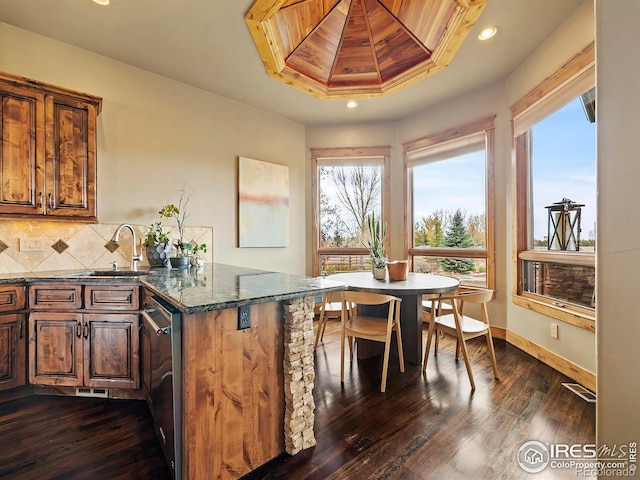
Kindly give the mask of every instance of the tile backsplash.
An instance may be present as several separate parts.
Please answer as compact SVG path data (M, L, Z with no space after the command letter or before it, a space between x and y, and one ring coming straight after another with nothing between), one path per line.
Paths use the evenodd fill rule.
M32 220L10 220L0 219L0 273L39 272L53 270L65 270L103 268L110 268L113 261L117 261L120 267L129 267L132 248L131 234L128 229L123 230L118 243L113 242L114 233L120 224L91 224L66 221ZM185 227L185 237L188 242L207 245L207 252L204 256L206 262L213 262L213 227ZM138 237L138 250L149 228L149 225L132 225ZM177 238L177 227L171 228L165 227L172 239ZM149 266L146 256L139 266Z

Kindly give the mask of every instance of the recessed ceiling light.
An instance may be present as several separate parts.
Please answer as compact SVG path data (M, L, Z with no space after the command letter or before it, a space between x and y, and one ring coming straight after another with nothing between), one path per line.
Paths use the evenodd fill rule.
M487 40L493 37L497 32L497 27L493 26L489 27L482 30L478 37L481 40Z
M111 0L92 0L96 3L100 5L109 5L110 1Z
M357 103L356 101L352 100L351 100L347 102L346 106L350 109L356 108L358 104Z

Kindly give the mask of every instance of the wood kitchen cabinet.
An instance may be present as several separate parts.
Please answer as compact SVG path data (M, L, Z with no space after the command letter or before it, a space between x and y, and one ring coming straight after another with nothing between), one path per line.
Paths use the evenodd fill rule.
M137 310L139 303L139 287L134 285L53 285L30 285L29 294L31 312L29 316L29 380L31 384L61 387L83 387L105 389L140 389L139 357L139 313L132 311L127 313L120 311L128 305L130 310ZM82 307L71 311L69 305L78 305L79 300Z
M138 357L138 314L93 314L42 312L32 312L29 319L30 327L30 383L37 385L45 385L102 388L139 388Z
M49 216L54 218L96 220L96 131L97 117L101 108L101 98L53 86L0 72L0 179L0 216Z
M0 391L16 388L26 384L26 329L25 314L21 312L26 307L24 287L16 285L0 285Z

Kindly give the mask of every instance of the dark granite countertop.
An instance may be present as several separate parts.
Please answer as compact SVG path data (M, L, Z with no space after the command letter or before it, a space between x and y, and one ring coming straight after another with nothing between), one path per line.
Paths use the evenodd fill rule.
M216 263L183 270L175 269L153 269L136 274L127 270L119 270L120 275L112 275L112 270L89 270L59 271L0 275L0 284L19 283L29 283L46 281L84 283L114 282L121 283L137 282L187 314L213 310L218 310L258 303L265 303L319 294L323 292L341 290L346 288L345 284L320 277L306 277Z

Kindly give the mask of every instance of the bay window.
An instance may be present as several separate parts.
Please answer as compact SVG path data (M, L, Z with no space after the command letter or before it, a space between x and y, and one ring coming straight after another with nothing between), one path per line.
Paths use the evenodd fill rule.
M593 331L595 314L595 264L596 230L595 97L594 48L592 43L511 107L513 123L515 171L516 175L515 236L515 276L514 303Z

